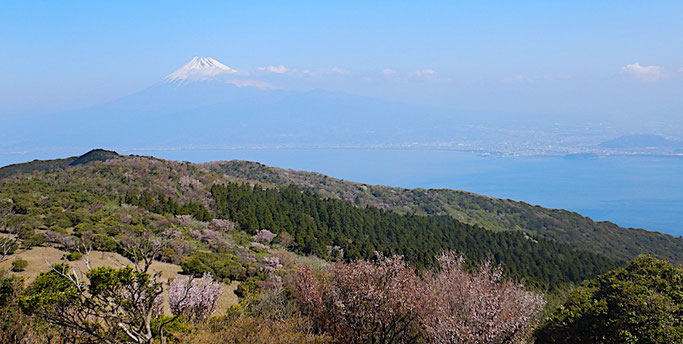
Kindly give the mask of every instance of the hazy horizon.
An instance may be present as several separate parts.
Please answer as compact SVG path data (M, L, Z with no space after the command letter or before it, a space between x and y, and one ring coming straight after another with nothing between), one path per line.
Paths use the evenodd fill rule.
M320 4L308 2L260 4L214 2L195 7L177 3L119 2L115 4L22 2L4 5L0 27L5 32L0 63L0 118L53 113L101 104L132 94L158 83L195 55L212 57L238 71L242 77L265 79L279 89L306 91L317 88L402 102L443 107L466 113L499 113L543 119L603 122L624 126L629 132L648 131L675 135L680 129L683 83L681 24L677 15L683 8L680 2L664 1L651 4L578 2L568 3L519 2L498 5L431 2L418 5L388 3Z

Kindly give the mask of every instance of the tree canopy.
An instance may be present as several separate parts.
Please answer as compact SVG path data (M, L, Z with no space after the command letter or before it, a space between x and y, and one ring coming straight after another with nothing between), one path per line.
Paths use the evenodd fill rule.
M667 262L656 259L649 255L644 255L637 258L625 267L614 270L586 283L572 293L568 301L557 309L537 332L536 343L683 343L683 268L674 266Z

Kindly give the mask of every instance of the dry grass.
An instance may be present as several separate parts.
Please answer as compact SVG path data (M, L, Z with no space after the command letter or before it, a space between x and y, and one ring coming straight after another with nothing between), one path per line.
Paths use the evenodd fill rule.
M11 272L11 274L22 276L28 284L31 282L42 272L48 270L50 265L57 263L64 262L68 263L77 271L84 273L87 269L83 259L71 263L62 257L69 252L67 252L51 247L35 247L29 250L19 252L0 264L0 269L9 270L13 261L17 259L23 259L28 261L28 265L24 271L20 272ZM90 263L92 268L103 267L113 267L117 268L132 265L132 262L119 254L111 252L93 251L90 255ZM155 261L151 266L151 270L155 273L161 273L161 278L165 288L169 279L181 278L186 276L180 274L181 270L180 266L172 264ZM219 299L214 315L220 315L224 314L227 308L238 303L238 298L234 293L240 282L234 281L231 284L226 286L223 294ZM169 313L167 304L164 309Z

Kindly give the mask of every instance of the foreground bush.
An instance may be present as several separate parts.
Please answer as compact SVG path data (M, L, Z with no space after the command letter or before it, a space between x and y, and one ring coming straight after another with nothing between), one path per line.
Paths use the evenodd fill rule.
M157 318L161 311L161 284L146 272L136 271L129 267L118 269L103 267L90 270L83 276L69 270L68 266L61 264L52 266L52 270L40 274L28 288L20 300L23 311L44 320L49 323L73 331L75 337L101 343L122 343L121 338L127 338L127 342L140 343L151 343L160 333L151 327L152 320Z
M674 266L664 261L646 255L637 258L626 267L611 271L594 280L588 282L582 287L573 292L568 301L558 309L536 333L536 343L683 343L683 268Z
M429 273L424 279L419 278L400 256L380 257L377 263L362 261L351 264L337 264L324 276L316 276L309 267L303 267L296 273L295 284L302 311L312 317L315 327L320 331L330 333L338 343L413 343L420 340L436 343L496 343L519 342L527 338L544 303L542 297L524 290L521 285L503 280L500 268L493 268L486 262L477 273L468 273L461 258L448 253L440 258L443 269Z

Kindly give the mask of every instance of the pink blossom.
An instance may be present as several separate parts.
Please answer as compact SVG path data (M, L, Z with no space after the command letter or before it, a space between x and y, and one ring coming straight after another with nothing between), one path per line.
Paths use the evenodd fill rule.
M189 319L195 321L201 321L210 315L215 309L217 301L224 291L224 284L213 280L210 274L206 274L201 278L193 278L189 277L176 279L171 282L169 287L168 294L169 303L171 310L174 315L184 315Z

